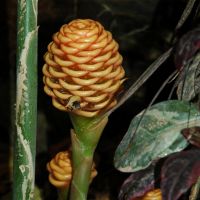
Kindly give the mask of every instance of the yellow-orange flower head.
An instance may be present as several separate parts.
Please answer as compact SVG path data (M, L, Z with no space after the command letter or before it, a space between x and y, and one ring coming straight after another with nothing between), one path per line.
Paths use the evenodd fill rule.
M146 193L143 197L137 198L134 200L162 200L162 194L160 189L155 189L153 190L152 190Z
M64 151L56 154L56 156L48 163L47 164L47 169L49 172L49 182L53 185L58 188L64 188L68 187L71 181L72 177L72 171L71 160L71 156L69 152L68 151ZM91 182L93 179L97 174L97 172L95 168L95 164L93 163L91 171L91 175L90 180Z
M92 117L97 115L101 112L104 112L112 107L116 104L116 94L124 80L125 72L121 65L122 63L122 57L118 51L118 44L112 37L111 33L105 30L99 22L88 19L78 19L72 21L68 24L63 25L58 32L53 35L53 41L49 44L47 53L44 55L45 63L43 67L44 81L45 85L44 90L52 99L53 105L60 110L73 112L79 115L87 117Z
M49 182L56 187L66 187L70 184L72 176L72 170L70 156L69 158L70 154L66 151L64 152L60 152L47 164L47 168L49 172Z

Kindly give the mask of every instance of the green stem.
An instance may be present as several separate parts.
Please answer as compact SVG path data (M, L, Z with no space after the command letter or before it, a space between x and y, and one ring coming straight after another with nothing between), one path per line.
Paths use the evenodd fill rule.
M105 126L106 126L108 119L107 117L103 118L103 119L99 117L95 118L87 118L74 115L71 114L70 116L74 127L74 130L71 131L72 147L72 156L73 178L71 183L70 200L86 200L89 186L90 179L94 153L95 150L101 135Z
M65 188L62 188L58 189L58 200L67 200L68 199L69 187Z
M34 199L35 162L36 136L37 96L37 0L18 0L17 35L17 78L16 109L16 133L14 141L14 153L13 186L13 200L29 200Z

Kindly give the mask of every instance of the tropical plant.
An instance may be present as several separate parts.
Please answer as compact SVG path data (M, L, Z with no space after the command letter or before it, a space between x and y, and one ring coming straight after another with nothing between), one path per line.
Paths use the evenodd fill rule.
M168 41L169 49L155 60L128 89L122 89L122 84L126 82L125 73L122 67L122 58L118 50L118 46L109 31L105 30L98 21L78 19L62 26L60 31L53 35L53 40L48 46L48 50L44 57L45 63L43 69L44 90L52 99L53 105L60 110L69 112L70 119L74 128L71 132L71 149L60 152L46 165L49 172L49 181L58 188L58 199L64 199L79 200L87 199L88 189L92 180L97 174L93 157L103 130L108 122L108 118L113 112L127 101L153 74L161 66L170 58L175 60L175 69L163 83L147 107L133 118L125 135L116 150L114 158L114 165L120 172L132 173L124 183L119 193L119 200L142 200L153 199L176 200L186 198L197 200L200 186L200 114L199 110L200 92L200 53L199 26L194 26L189 32L183 29L189 17L196 25L200 3L194 0L189 0L185 9L174 31L173 37ZM28 199L41 198L40 189L36 187L34 197L35 142L36 122L36 80L37 20L37 1L19 1L18 14L18 45L17 64L18 68L17 87L16 120L17 129L14 162L14 198ZM114 16L113 20L105 22L110 31L118 29L117 39L129 49L136 44L134 40L141 39L138 33L148 29L149 20L138 13L133 13L126 4L124 9L117 4L96 0L95 2L103 8L96 14L98 19L105 17ZM157 98L168 83L174 82L167 99L156 102ZM138 25L141 21L145 22L143 27L137 27L133 30L128 28L129 24ZM145 14L153 11L152 6L159 1L152 1ZM67 16L71 19L77 16L77 0L75 4L73 16ZM135 10L140 11L141 4L134 0L136 6ZM144 0L142 4L149 2Z
M64 36L65 29L69 32L65 24L58 33L53 36L53 42L48 45L48 53L44 55L46 63L43 68L45 88L45 92L52 97L53 105L60 110L72 112L71 119L75 129L71 134L72 142L72 168L73 174L66 184L68 189L71 180L71 188L70 199L86 199L89 185L89 179L94 150L95 150L100 135L106 123L101 124L101 120L108 117L114 111L128 100L151 76L168 58L174 56L176 67L170 76L165 80L147 108L135 116L131 122L128 130L118 147L115 153L114 164L117 169L123 172L132 172L131 176L126 180L122 187L119 195L119 199L132 200L139 198L149 198L147 193L160 188L159 193L154 193L161 195L163 199L171 199L176 200L185 194L192 186L197 189L193 189L191 193L191 198L197 198L198 178L200 174L199 149L199 132L200 115L198 107L199 103L199 63L200 59L199 46L199 28L197 27L180 37L176 34L180 30L192 11L197 11L194 0L190 0L187 5L176 27L173 41L170 48L147 68L143 74L126 90L118 100L117 104L113 105L101 112L93 111L87 102L90 97L85 98L79 91L80 87L85 91L94 87L98 89L96 83L89 83L89 81L95 79L87 66L81 64L91 56L86 56L83 60L75 55L78 52L72 52L79 48L79 44L74 44L65 49L60 43L67 43L71 40ZM154 104L156 99L166 85L175 80L175 82L167 100ZM81 153L82 148L79 143L83 143L86 149L89 148L91 140L90 135L96 134L91 156L88 163L87 157L89 151ZM72 21L68 26L74 27L74 30L83 28L85 21ZM50 172L50 177L59 178L50 182L60 181L60 176L53 173L55 168L51 161L48 168ZM80 72L75 68L69 67L75 63L82 68ZM84 75L88 69L89 76L83 79L77 78ZM68 36L74 39L78 38L78 32L74 37L71 32ZM124 81L122 73L119 78L120 84ZM70 55L66 61L63 52ZM98 135L98 129L94 129L93 127L99 126L101 130ZM97 49L94 53L94 57L98 53ZM63 192L63 188L59 191L59 195ZM71 77L68 81L66 75ZM100 68L102 73L105 68ZM107 82L100 83L99 86ZM75 98L71 102L70 98ZM55 163L59 161L55 158ZM67 79L64 82L63 77ZM77 23L76 27L73 23ZM181 166L181 170L177 170Z
M143 80L154 71L164 62L169 55L174 55L176 69L165 81L147 108L135 116L131 122L127 132L116 150L114 159L115 167L122 172L130 172L132 173L124 183L121 188L119 195L119 200L131 200L142 199L146 193L157 188L161 188L162 199L166 200L189 199L198 199L200 168L200 152L199 148L200 144L200 133L199 90L199 72L200 61L199 63L200 52L199 27L197 26L179 38L175 36L175 39L171 49L164 54L147 69L147 74L144 73L129 90L126 95L129 96L140 83ZM179 31L191 11L195 12L194 5L195 1L189 1L177 26L175 32ZM155 100L166 85L173 80L175 80L168 99L154 104ZM176 89L176 94L173 93ZM126 96L123 97L126 101Z

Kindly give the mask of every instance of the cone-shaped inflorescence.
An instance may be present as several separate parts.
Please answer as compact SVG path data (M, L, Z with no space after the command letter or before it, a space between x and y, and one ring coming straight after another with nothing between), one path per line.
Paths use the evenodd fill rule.
M162 194L160 189L155 189L153 190L152 190L146 193L143 197L137 198L134 200L162 200Z
M72 177L72 171L71 156L70 152L66 151L64 151L56 154L56 155L47 165L47 169L49 172L49 182L53 185L58 188L64 188L68 187L71 181ZM93 162L91 173L91 181L97 174L97 172L95 168L95 164Z
M63 111L69 111L82 116L89 117L93 117L101 113L102 113L116 105L116 95L120 89L120 87L124 80L124 70L121 65L122 63L122 57L118 51L118 44L112 37L111 33L105 30L100 23L89 19L78 19L72 21L68 24L63 25L58 32L53 35L53 41L49 44L47 53L44 55L45 63L43 67L45 91L52 99L53 105L57 108Z

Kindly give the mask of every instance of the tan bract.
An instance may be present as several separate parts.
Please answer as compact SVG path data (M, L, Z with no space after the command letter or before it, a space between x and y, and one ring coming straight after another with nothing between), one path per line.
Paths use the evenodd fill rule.
M122 57L118 51L118 45L110 32L105 30L99 22L88 19L77 19L61 27L59 32L55 33L53 37L53 41L48 45L48 52L44 55L45 63L43 67L44 81L45 85L44 89L47 94L52 97L53 106L63 111L70 111L82 116L91 117L98 115L100 112L104 112L112 107L116 104L116 94L124 80L125 72L121 65L122 63Z
M153 190L148 192L142 197L137 200L162 200L162 194L160 189L155 189Z
M58 188L64 188L68 187L71 181L72 177L72 172L71 157L70 153L68 151L64 151L56 154L56 156L48 163L47 164L47 169L49 172L49 182L53 185ZM93 163L92 165L90 181L94 180L93 179L97 174L97 172L95 168L95 164Z

